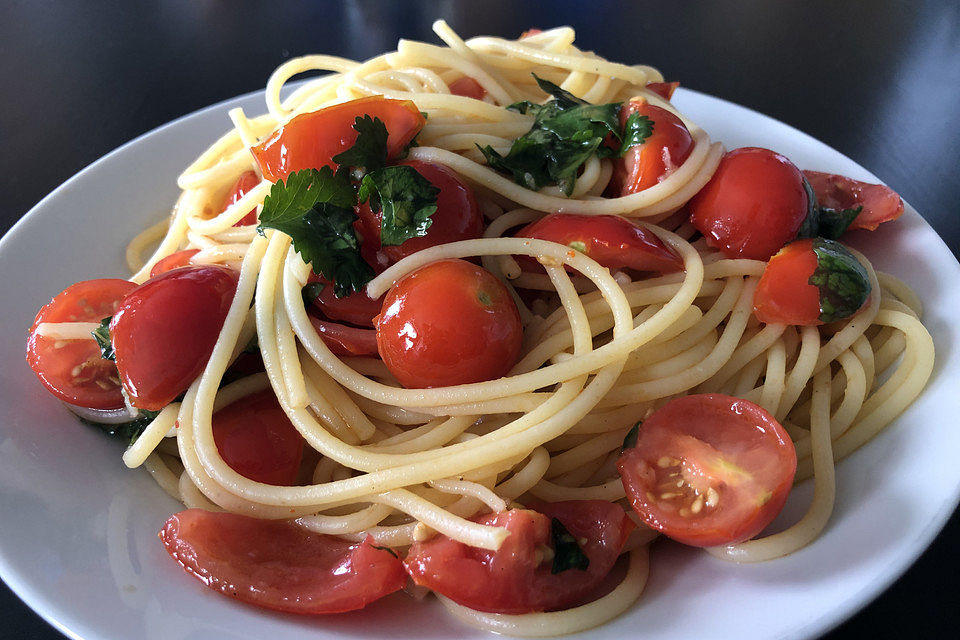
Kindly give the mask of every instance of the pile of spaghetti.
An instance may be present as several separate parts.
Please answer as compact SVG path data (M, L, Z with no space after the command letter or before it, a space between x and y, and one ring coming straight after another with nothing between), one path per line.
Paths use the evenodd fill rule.
M650 85L664 80L653 68L612 63L575 47L571 28L529 33L516 41L484 36L463 41L442 21L433 27L446 46L401 40L397 51L360 63L320 54L290 60L277 69L266 86L267 114L249 118L238 108L230 113L234 125L178 178L182 193L171 216L142 234L127 248L133 283L144 283L160 260L189 249L189 264L223 264L239 271L236 290L208 363L179 400L165 406L124 454L128 467L145 466L163 488L188 507L292 523L304 536L322 534L403 554L433 541L456 544L488 560L510 537L495 514L562 501L610 502L632 519L621 527L628 568L617 586L586 604L524 613L480 611L440 597L457 616L483 628L520 635L550 635L587 629L622 613L637 600L646 580L648 547L659 532L635 512L616 465L640 424L671 401L693 394L724 394L754 403L782 425L796 449L796 482L814 476L815 498L804 518L779 533L707 549L717 556L741 562L772 559L805 546L827 525L834 501L834 461L854 451L900 414L921 391L932 370L933 349L916 296L894 277L875 272L859 254L871 292L860 310L841 322L799 325L759 321L754 313L755 293L767 261L733 256L713 248L692 223L686 204L714 177L726 151ZM504 377L463 384L405 389L377 354L349 355L325 341L306 290L317 278L288 234L243 218L260 209L274 186L251 151L301 114L371 96L412 101L427 119L405 159L447 167L471 188L484 218L483 237L430 246L388 265L364 286L375 301L405 276L437 261L460 258L481 264L503 284L516 305L523 338L517 361ZM543 86L558 86L555 101L571 95L594 106L642 100L679 118L693 142L684 160L635 193L610 192L618 157L593 152L578 170L574 183L530 184L494 165L535 125L535 110L506 106L547 104ZM214 414L244 397L270 389L307 447L298 479L288 487L256 481L230 467L215 442ZM575 245L515 234L523 226L555 213L624 217L675 255L682 268L660 274L604 267ZM264 371L224 383L225 373L245 350L260 353ZM536 557L541 563L560 552L556 536ZM283 90L290 78L308 72L328 72ZM228 196L239 177L256 174L247 188ZM192 570L214 586L229 579ZM470 91L450 89L467 77ZM581 566L564 570L575 580Z

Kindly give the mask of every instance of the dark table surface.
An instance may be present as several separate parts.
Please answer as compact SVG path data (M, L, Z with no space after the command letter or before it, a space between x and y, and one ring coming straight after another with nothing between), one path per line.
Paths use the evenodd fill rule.
M899 191L939 233L956 256L960 244L960 181L956 176L960 146L960 5L953 1L840 3L828 0L789 3L745 2L494 2L353 2L244 3L223 1L122 3L75 1L55 3L6 0L0 22L0 78L4 90L0 102L0 231L4 232L54 187L111 149L163 123L220 100L261 88L272 69L288 57L309 53L330 53L360 60L394 48L399 37L436 42L429 25L442 16L464 36L483 34L512 36L529 27L568 24L577 28L579 45L616 61L651 64L686 86L751 107L809 133L857 161ZM862 633L882 637L955 637L960 621L958 592L960 523L957 513L919 561L882 596L827 637L839 638ZM62 638L3 585L0 589L0 636L12 638Z

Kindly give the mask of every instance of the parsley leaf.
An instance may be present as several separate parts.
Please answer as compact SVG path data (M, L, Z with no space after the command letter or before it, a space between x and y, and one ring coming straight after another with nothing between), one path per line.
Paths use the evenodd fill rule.
M285 182L277 181L264 201L258 232L263 233L263 228L273 228L289 235L293 240L294 248L315 272L334 282L334 292L339 297L347 296L352 291L358 291L374 277L374 271L361 257L358 238L352 226L357 217L353 210L356 200L355 191L343 171L334 172L327 166L318 169L308 169L290 174Z
M387 146L388 132L383 122L378 118L373 118L369 115L357 116L353 128L359 133L353 147L331 158L339 165L363 168L367 173L385 166L388 152Z
M619 154L622 157L631 147L643 144L648 137L652 135L655 123L647 116L634 112L629 115L624 127L623 137L621 147Z
M378 169L369 173L363 177L358 194L359 203L370 200L373 211L382 212L381 221L381 245L398 245L411 238L424 236L432 223L431 217L437 210L437 197L440 191L413 167L406 165L395 165Z
M102 320L98 328L91 332L98 345L101 350L101 357L108 360L115 361L115 355L110 332L109 327L112 317L107 317Z
M571 569L586 571L589 565L589 559L583 551L573 536L557 518L553 518L551 524L551 532L554 550L554 555L551 573L556 574Z

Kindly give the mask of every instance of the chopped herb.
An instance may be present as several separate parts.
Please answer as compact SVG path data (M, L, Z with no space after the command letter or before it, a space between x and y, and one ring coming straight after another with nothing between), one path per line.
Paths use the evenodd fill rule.
M397 552L390 548L385 546L372 545L374 549L384 551L389 553L394 557L399 559Z
M110 332L109 327L112 317L107 317L102 320L98 328L91 332L98 345L101 350L101 357L108 360L115 361L115 355Z
M315 302L322 292L325 287L325 284L321 282L309 282L303 287L302 294L305 306L310 306Z
M414 168L406 165L394 165L374 170L363 177L358 194L359 203L370 200L372 209L376 212L382 212L381 221L381 245L398 245L411 238L425 236L432 223L431 216L437 211L437 197L440 191Z
M816 238L813 242L813 248L817 258L817 266L807 283L818 287L820 294L820 321L827 323L846 318L857 312L866 301L871 291L871 284L866 270L853 254L840 243L830 239Z
M637 444L639 432L639 428L643 421L638 421L627 433L621 447L621 451L634 447Z
M577 541L557 518L553 518L551 524L551 532L554 551L554 555L551 573L557 574L570 569L587 570L589 563L589 559L583 551Z

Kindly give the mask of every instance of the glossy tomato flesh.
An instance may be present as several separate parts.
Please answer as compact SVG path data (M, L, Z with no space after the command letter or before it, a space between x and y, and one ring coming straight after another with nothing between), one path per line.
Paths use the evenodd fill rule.
M290 173L310 168L334 167L333 157L354 145L358 134L353 127L356 118L365 115L380 119L388 131L388 158L397 158L425 124L425 118L413 102L409 101L388 99L381 96L373 96L335 105L297 116L272 134L265 141L251 149L264 177L273 182L286 178Z
M213 349L236 290L238 273L222 266L206 265L178 268L152 278L128 294L122 301L110 325L110 329L121 381L132 404L141 409L160 410L184 391L202 371Z
M800 170L785 157L767 149L746 147L734 150L725 154L712 178L688 203L693 226L704 235L707 244L731 257L767 260L795 237L813 205L808 196Z
M152 268L150 274L151 278L176 268L187 266L191 265L190 259L200 251L197 249L190 249L175 252L159 260Z
M653 123L653 132L642 144L631 147L621 159L614 164L614 171L608 193L614 196L623 196L638 192L653 186L665 179L684 163L689 156L694 146L693 139L687 128L679 118L668 110L649 104L644 98L633 98L620 109L620 123L623 127L630 115L634 113L648 117Z
M354 327L310 316L310 321L316 331L333 354L340 356L357 356L378 355L377 334L375 330Z
M190 574L212 589L250 604L273 610L302 614L328 614L355 610L402 588L407 578L402 564L390 551L374 548L370 540L357 544L334 537L311 533L287 521L262 520L229 513L188 509L170 517L160 531L160 538L170 556Z
M217 411L212 418L213 435L218 451L229 466L242 475L255 481L273 485L289 486L295 484L299 473L304 447L304 440L281 407L273 391L268 389L242 398Z
M646 84L646 88L650 90L669 101L677 88L679 87L680 83L676 81L671 82L650 82Z
M879 224L899 218L904 210L903 201L897 193L884 185L861 182L839 175L813 171L803 171L804 175L814 190L819 206L841 210L863 206L862 210L853 221L849 228L875 230Z
M480 83L472 77L468 76L463 76L450 83L449 88L451 94L481 100L486 96L486 91Z
M757 319L765 323L776 323L796 325L818 325L823 323L818 319L821 312L819 287L808 283L817 267L817 257L813 249L813 242L809 239L802 239L789 244L771 258L761 278L754 295L754 313Z
M720 394L703 394L672 399L641 424L636 445L625 450L617 464L627 495L634 509L646 524L673 539L692 546L714 546L738 543L756 536L775 518L782 508L792 484L797 462L793 443L778 422L764 409L748 401Z
M506 375L515 363L521 347L522 329L517 308L504 285L485 269L463 260L444 260L425 265L398 281L387 294L376 327L376 338L381 358L400 383L409 388L420 388L455 385L494 379Z
M569 501L537 504L536 511L517 509L475 518L481 524L508 528L510 534L496 552L469 546L441 535L426 542L414 543L405 561L407 569L416 584L427 587L467 607L482 611L515 614L562 609L577 604L591 595L613 566L633 525L620 506L604 501ZM552 551L551 518L557 518L577 541L589 561L586 570L571 568L553 575L551 556Z
M376 300L371 299L364 291L353 291L348 296L337 297L334 288L330 282L318 275L311 273L308 282L318 282L324 285L320 293L312 302L312 306L330 320L346 322L355 325L372 327L374 323L374 317L380 313L383 299L382 297Z
M101 350L94 338L75 340L63 340L37 335L33 332L40 323L87 322L98 323L114 314L124 296L137 287L134 283L119 279L98 279L75 283L54 298L39 311L30 330L26 358L28 363L44 386L53 394L65 402L92 409L116 409L125 406L117 370L114 362L101 358Z
M225 211L228 207L234 204L261 182L260 178L254 171L250 170L243 173L234 184L224 201L220 209L221 212ZM254 207L237 222L233 226L238 227L252 225L257 223L256 207Z

